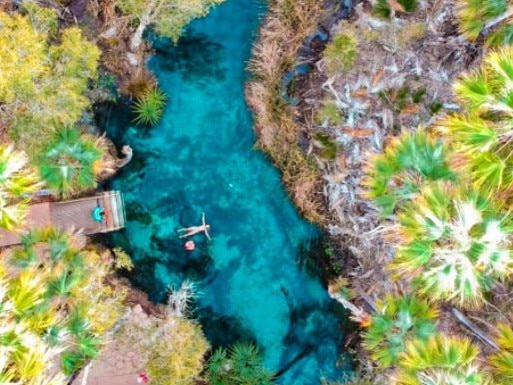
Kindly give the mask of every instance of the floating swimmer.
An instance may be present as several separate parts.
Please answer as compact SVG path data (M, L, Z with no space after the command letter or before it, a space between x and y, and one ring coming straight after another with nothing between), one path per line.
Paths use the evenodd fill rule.
M205 219L205 214L203 211L202 216L202 224L198 226L194 226L185 228L178 229L177 231L180 232L184 232L184 234L180 235L179 238L183 238L195 235L196 234L202 232L204 232L206 236L210 241L211 239L208 232L209 228L210 230L210 225L206 224Z

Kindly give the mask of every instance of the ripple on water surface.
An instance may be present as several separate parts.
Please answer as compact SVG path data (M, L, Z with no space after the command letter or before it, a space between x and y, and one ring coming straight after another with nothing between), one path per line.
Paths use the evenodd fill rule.
M113 187L124 191L128 218L126 230L113 235L113 241L130 252L136 265L133 281L148 292L153 299L161 301L168 285L178 286L184 278L196 281L199 287L198 314L208 337L215 345L231 343L238 339L255 340L264 351L266 365L272 370L284 371L278 382L289 385L316 384L320 377L338 379L343 371L336 366L343 334L340 325L343 319L317 279L303 270L301 261L304 253L318 236L318 230L299 217L282 187L278 173L261 153L252 150L254 140L251 117L244 102L243 87L246 75L244 69L259 18L264 10L259 0L229 0L204 19L193 23L177 47L164 40L155 42L156 53L150 63L169 99L164 118L159 125L150 129L132 127L126 111L111 111L108 128L118 144L129 143L134 149L134 159L113 182ZM202 234L194 237L197 247L193 253L186 253L176 231L179 227L199 224L202 210L206 213L213 240L208 244Z

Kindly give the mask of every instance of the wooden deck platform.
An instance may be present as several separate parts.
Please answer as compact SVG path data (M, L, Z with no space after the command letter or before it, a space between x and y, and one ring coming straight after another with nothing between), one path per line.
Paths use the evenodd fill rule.
M103 233L113 231L123 228L125 224L125 209L122 194L118 191L110 191L101 193L95 196L60 202L46 202L34 204L29 207L29 210L24 228L19 232L8 232L4 230L0 230L0 247L2 247L19 244L21 239L21 235L31 229L52 226L60 230L84 234L88 234ZM104 219L101 223L93 220L92 213L94 209L99 206L103 207L105 215Z

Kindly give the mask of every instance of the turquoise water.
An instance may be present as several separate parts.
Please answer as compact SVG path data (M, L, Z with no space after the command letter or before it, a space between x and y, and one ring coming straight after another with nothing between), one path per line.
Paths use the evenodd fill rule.
M290 385L317 384L320 378L339 379L344 369L337 365L343 336L341 325L345 319L335 303L330 301L319 280L305 269L308 252L320 233L317 229L300 218L286 195L278 173L262 153L252 150L255 141L251 116L244 101L243 88L247 75L244 71L263 6L259 0L229 0L204 19L194 22L176 48L166 40L155 41L156 54L149 64L169 98L163 121L153 128L138 128L131 125L128 111L112 111L109 117L109 132L118 145L129 143L134 149L134 159L113 182L113 187L124 191L128 218L126 229L113 235L113 242L130 252L137 267L131 279L155 300L163 300L167 286L178 286L185 279L196 281L199 293L196 312L210 341L216 346L229 344L239 339L254 341L262 348L268 369L281 372L277 383ZM203 211L211 228L211 243L201 234L194 237L197 247L194 252L186 252L177 232L178 227L199 225Z

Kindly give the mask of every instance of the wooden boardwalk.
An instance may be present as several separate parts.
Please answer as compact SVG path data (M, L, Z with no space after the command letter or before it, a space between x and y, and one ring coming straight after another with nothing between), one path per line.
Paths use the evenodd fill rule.
M52 226L60 230L89 235L89 234L102 233L113 231L123 228L125 224L125 212L122 194L118 191L110 191L101 193L95 196L60 202L46 202L33 204L29 208L24 228L17 232L8 232L4 230L0 230L0 247L15 245L21 243L21 235L31 229ZM92 213L94 209L99 206L103 207L105 215L104 219L101 223L93 220Z

